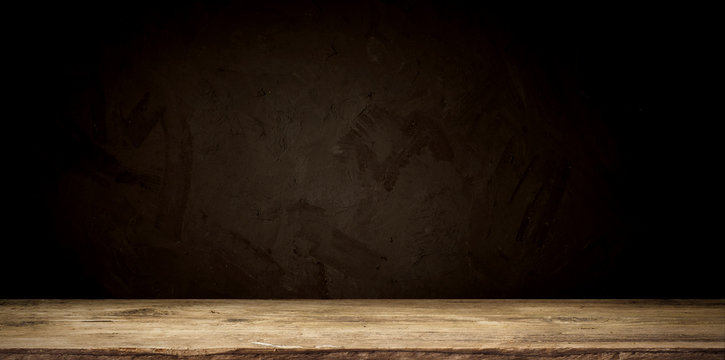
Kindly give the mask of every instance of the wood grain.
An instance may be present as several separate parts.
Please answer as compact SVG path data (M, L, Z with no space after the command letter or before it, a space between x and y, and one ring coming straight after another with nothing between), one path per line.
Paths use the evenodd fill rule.
M725 300L5 300L0 302L0 357L11 359L40 359L66 357L95 359L184 357L209 359L248 358L400 359L477 358L506 359L534 357L551 359L654 358L689 359L696 358L725 359Z

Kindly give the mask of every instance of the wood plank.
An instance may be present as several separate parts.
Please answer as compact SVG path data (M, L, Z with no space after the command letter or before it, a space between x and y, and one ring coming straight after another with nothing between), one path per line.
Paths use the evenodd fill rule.
M480 358L509 359L534 356L553 359L576 358L684 358L725 359L725 300L2 300L0 304L0 358L44 359L70 355L79 358L151 358L165 356L211 359L242 358L355 358L366 359L389 358L453 358L457 359Z

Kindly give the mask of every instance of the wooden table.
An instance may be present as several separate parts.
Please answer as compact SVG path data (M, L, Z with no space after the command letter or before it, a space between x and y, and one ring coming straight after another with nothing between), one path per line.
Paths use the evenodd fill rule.
M156 358L227 359L517 359L525 358L572 359L725 359L725 300L1 300L0 305L0 358L21 359L79 358L84 359Z

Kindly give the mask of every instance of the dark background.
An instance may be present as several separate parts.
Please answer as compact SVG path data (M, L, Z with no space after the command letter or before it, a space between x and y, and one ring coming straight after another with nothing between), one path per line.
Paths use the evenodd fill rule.
M718 120L704 109L709 101L706 9L607 7L520 8L412 1L326 2L177 2L173 4L111 1L101 5L36 3L6 9L6 82L6 230L2 240L0 297L100 297L383 298L574 297L657 298L724 297L719 281L721 237L712 232L717 183L711 173L710 124Z

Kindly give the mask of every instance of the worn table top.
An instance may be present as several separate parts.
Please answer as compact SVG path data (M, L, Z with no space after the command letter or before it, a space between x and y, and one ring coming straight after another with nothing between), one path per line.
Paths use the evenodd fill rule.
M2 300L0 304L0 357L56 354L77 349L77 354L88 356L105 351L104 356L120 356L127 353L207 356L223 354L261 354L298 356L312 351L319 355L331 356L336 353L357 354L359 358L370 358L377 350L391 359L394 351L419 351L418 358L436 351L461 357L485 354L534 354L538 352L563 356L568 354L640 352L678 354L695 351L707 358L725 358L725 300Z

